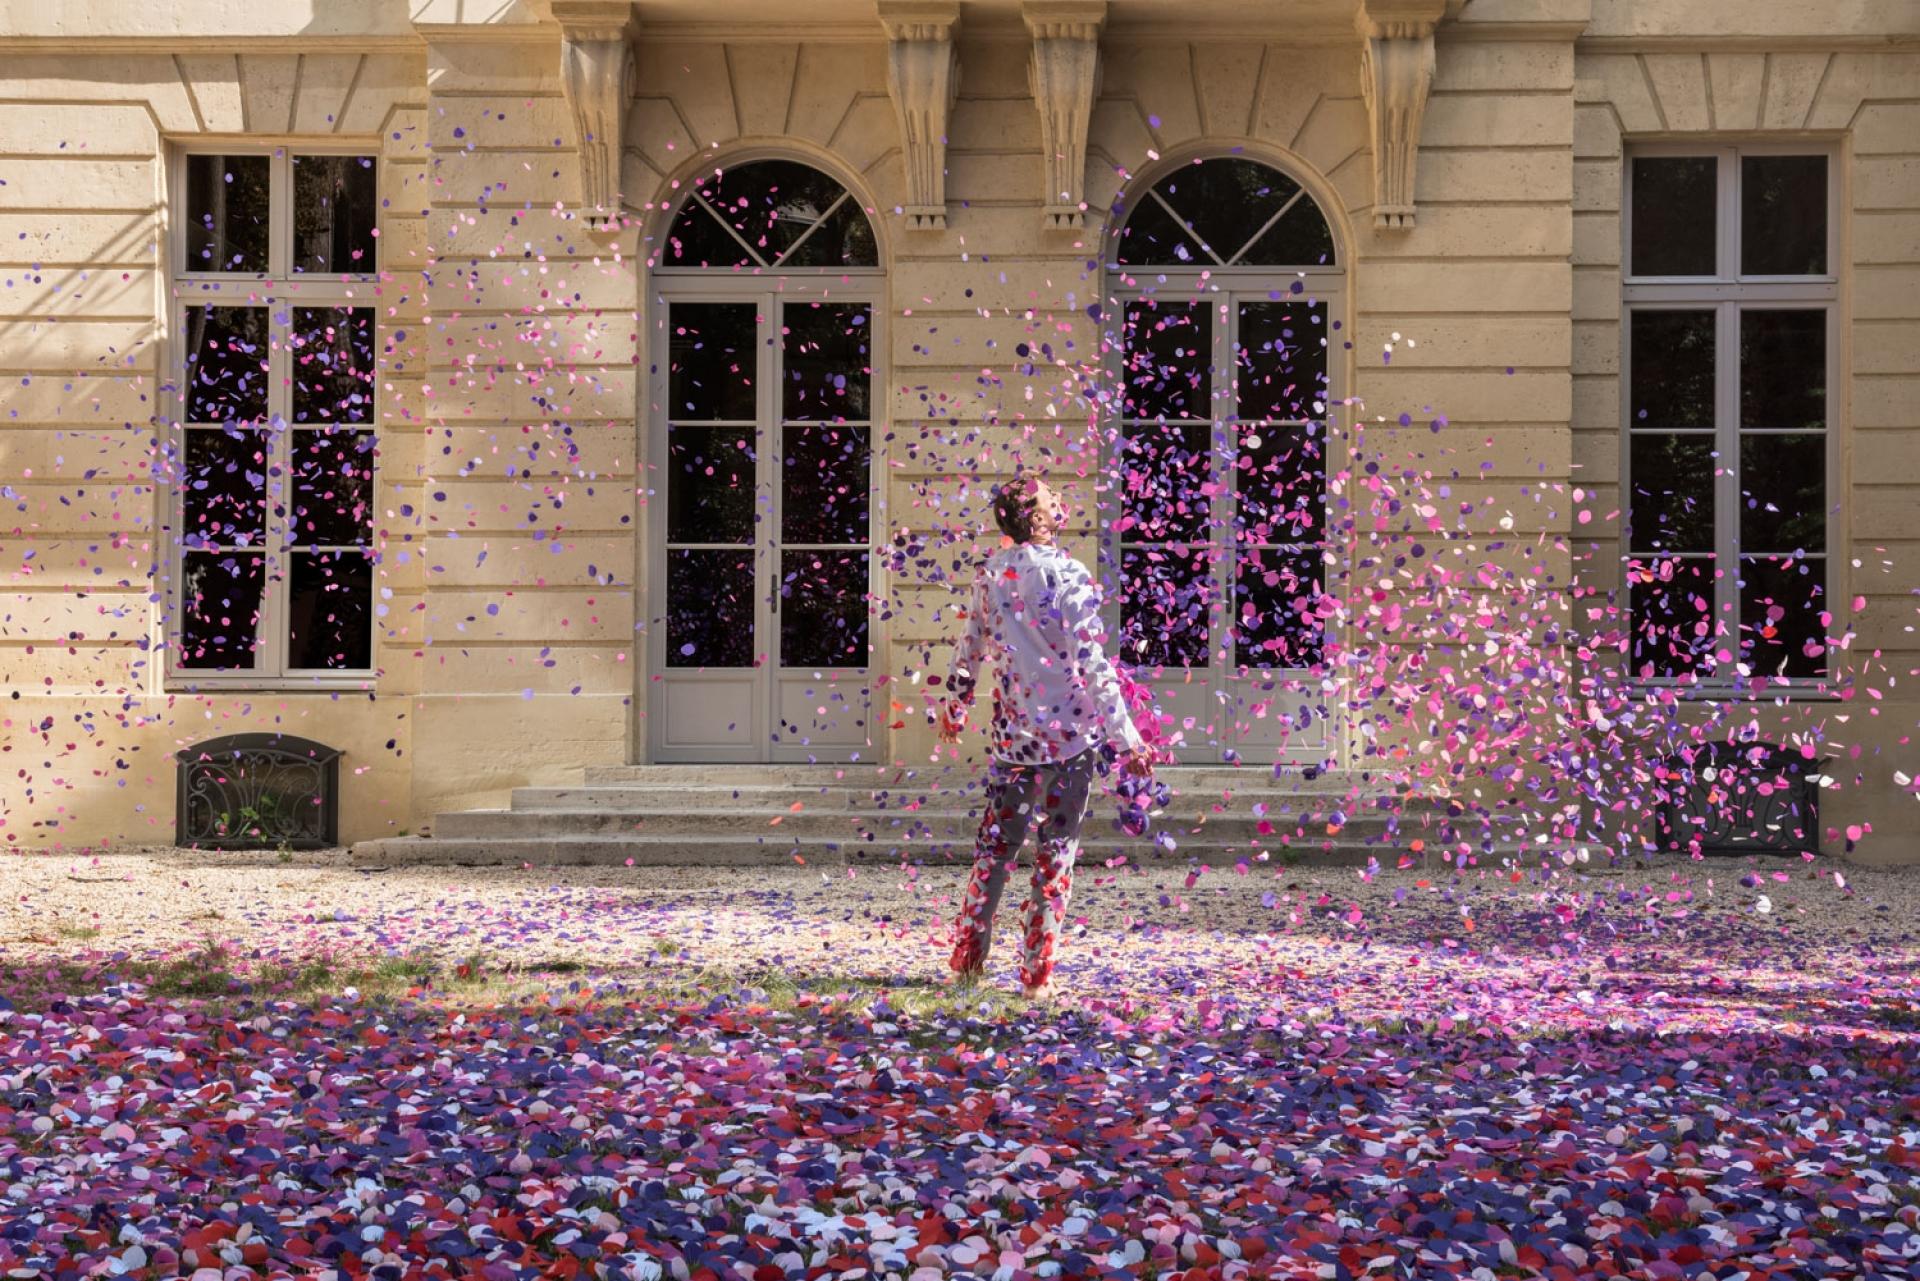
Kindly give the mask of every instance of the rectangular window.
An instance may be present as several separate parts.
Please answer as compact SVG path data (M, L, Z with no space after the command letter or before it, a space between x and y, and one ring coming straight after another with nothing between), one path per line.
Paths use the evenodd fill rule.
M310 680L328 675L366 677L373 669L375 314L366 280L377 272L377 159L372 155L293 148L229 149L175 155L172 323L178 346L171 389L175 427L162 471L171 483L170 528L174 560L166 631L169 673L183 685Z
M1636 677L1732 688L1749 681L1776 694L1782 681L1816 688L1828 672L1830 535L1837 491L1831 401L1837 346L1837 179L1832 151L1805 145L1660 145L1633 150L1626 161L1623 375L1627 601L1631 623L1630 665Z

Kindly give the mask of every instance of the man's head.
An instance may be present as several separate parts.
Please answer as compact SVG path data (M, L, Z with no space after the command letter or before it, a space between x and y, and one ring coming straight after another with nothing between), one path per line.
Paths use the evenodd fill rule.
M1065 521L1065 508L1057 494L1043 481L1029 477L1018 477L996 487L993 505L995 520L1001 532L1016 543L1035 543L1050 544Z

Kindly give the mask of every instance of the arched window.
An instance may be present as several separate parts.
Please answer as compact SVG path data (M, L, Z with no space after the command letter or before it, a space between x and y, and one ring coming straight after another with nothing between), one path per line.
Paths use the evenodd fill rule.
M1121 266L1259 267L1335 266L1332 232L1318 206L1301 185L1277 169L1245 158L1214 158L1179 167L1145 190L1124 213L1114 260Z
M1111 345L1117 439L1107 468L1108 504L1102 550L1116 608L1120 655L1175 714L1184 758L1204 761L1255 753L1305 761L1322 760L1332 748L1314 675L1321 663L1327 581L1326 472L1329 409L1337 392L1341 272L1328 219L1302 184L1277 169L1244 157L1218 157L1179 166L1122 200L1107 257L1118 334Z
M767 158L724 168L693 185L674 214L652 278L649 459L660 491L649 504L649 759L656 761L786 761L863 759L872 744L870 600L873 588L874 448L885 395L873 365L884 317L876 235L856 197L832 177L797 161Z
M827 174L793 160L769 159L749 162L713 173L695 184L673 220L660 261L664 267L721 268L878 267L878 252L872 227L853 194Z

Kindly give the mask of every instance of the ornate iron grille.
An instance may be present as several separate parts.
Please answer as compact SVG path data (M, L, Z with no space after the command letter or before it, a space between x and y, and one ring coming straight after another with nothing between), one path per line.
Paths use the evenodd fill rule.
M1823 761L1774 744L1714 742L1670 759L1662 769L1657 821L1663 850L1690 851L1696 843L1703 854L1798 853L1819 851L1818 790Z
M239 734L211 740L177 752L176 844L219 849L324 848L337 844L339 750L315 742L280 734Z

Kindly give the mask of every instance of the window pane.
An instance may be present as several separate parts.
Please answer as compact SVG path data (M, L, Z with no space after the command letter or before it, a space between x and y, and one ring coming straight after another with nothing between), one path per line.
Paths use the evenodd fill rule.
M1740 312L1740 415L1742 428L1785 428L1818 430L1826 426L1827 312L1820 310L1747 310Z
M1236 664L1258 668L1299 669L1311 667L1319 661L1323 628L1314 610L1320 595L1323 555L1318 549L1291 551L1268 548L1242 551L1237 566L1234 630Z
M1292 178L1268 166L1242 158L1215 158L1177 168L1154 187L1180 217L1193 227L1224 263L1233 260L1300 189ZM1288 221L1303 206L1311 206L1311 199L1304 199L1287 214Z
M1823 156L1746 155L1741 158L1741 273L1745 275L1823 275L1827 273L1828 205L1827 157Z
M782 551L780 593L781 665L789 667L864 667L868 665L868 552L810 551L789 549Z
M1115 261L1122 266L1155 265L1211 265L1214 261L1187 230L1150 194L1142 193L1119 235Z
M832 421L861 421L870 418L871 337L870 308L866 305L789 305L783 310L783 413L786 418Z
M1714 481L1717 464L1712 435L1636 432L1630 436L1630 537L1632 550L1650 552L1714 551Z
M1237 412L1243 420L1304 420L1323 416L1327 389L1327 334L1324 306L1306 303L1257 302L1240 305L1237 364Z
M1713 276L1717 274L1717 157L1641 156L1632 160L1631 257L1629 274L1637 276Z
M746 549L684 549L667 551L667 667L753 667L754 663L754 550Z
M1712 311L1637 310L1630 314L1630 428L1714 428L1715 315Z
M1210 547L1194 546L1180 549L1169 547L1129 547L1122 550L1123 591L1121 600L1122 636L1121 653L1126 662L1151 666L1206 668L1209 664L1209 611L1214 604L1211 568L1213 557Z
M1632 624L1631 663L1634 674L1643 678L1680 676L1704 672L1711 667L1712 647L1711 624L1714 594L1713 557L1687 558L1652 557L1630 559L1627 564Z
M789 252L782 265L786 267L825 267L874 266L878 264L877 247L870 222L856 200L849 196L825 221L819 228Z
M378 167L374 156L310 155L293 157L293 271L300 273L365 274L375 271L376 180Z
M181 487L183 496L182 545L201 548L261 546L265 537L269 435L263 430L232 431L204 428L187 430Z
M756 478L755 430L751 428L716 428L673 425L669 429L667 490L668 494L667 539L674 543L716 543L747 545L754 541Z
M375 372L373 341L374 318L372 308L294 308L290 346L293 380L293 421L300 423L371 423Z
M196 154L187 156L185 269L196 272L266 273L269 269L270 197L270 157L266 155L229 156Z
M1325 535L1324 424L1248 424L1239 428L1239 447L1235 467L1239 500L1237 538L1250 543L1315 542Z
M1303 197L1250 247L1239 260L1240 265L1297 266L1332 265L1336 260L1335 248L1329 224L1317 204L1309 197Z
M1120 453L1121 519L1115 522L1114 531L1132 542L1191 541L1205 538L1211 513L1211 499L1205 488L1211 480L1212 426L1206 423L1184 424L1128 424Z
M291 557L288 603L289 619L289 668L300 670L362 670L372 667L372 564L368 552L294 552Z
M782 540L791 543L866 544L869 540L869 505L871 478L869 428L863 425L817 424L808 426L790 425L785 428L785 456L782 461Z
M265 307L192 306L185 312L186 421L198 423L257 421L266 418L268 402L268 319Z
M1136 301L1126 304L1124 324L1126 363L1125 417L1132 418L1202 419L1210 416L1211 313L1208 304Z
M373 504L374 432L319 429L294 430L292 441L293 504L288 533L289 543L299 546L367 547L370 543Z
M757 415L755 388L758 316L755 304L677 303L671 306L669 352L669 417L675 420L718 420L753 421Z
M1825 551L1827 442L1824 434L1771 434L1742 436L1741 445L1741 543L1743 550L1755 553L1821 552Z
M1823 557L1743 557L1741 561L1741 655L1757 676L1818 677L1826 673L1825 642L1821 615L1826 609Z
M264 556L259 553L187 551L183 558L178 634L179 666L197 670L230 669L249 670L254 668L265 579Z

